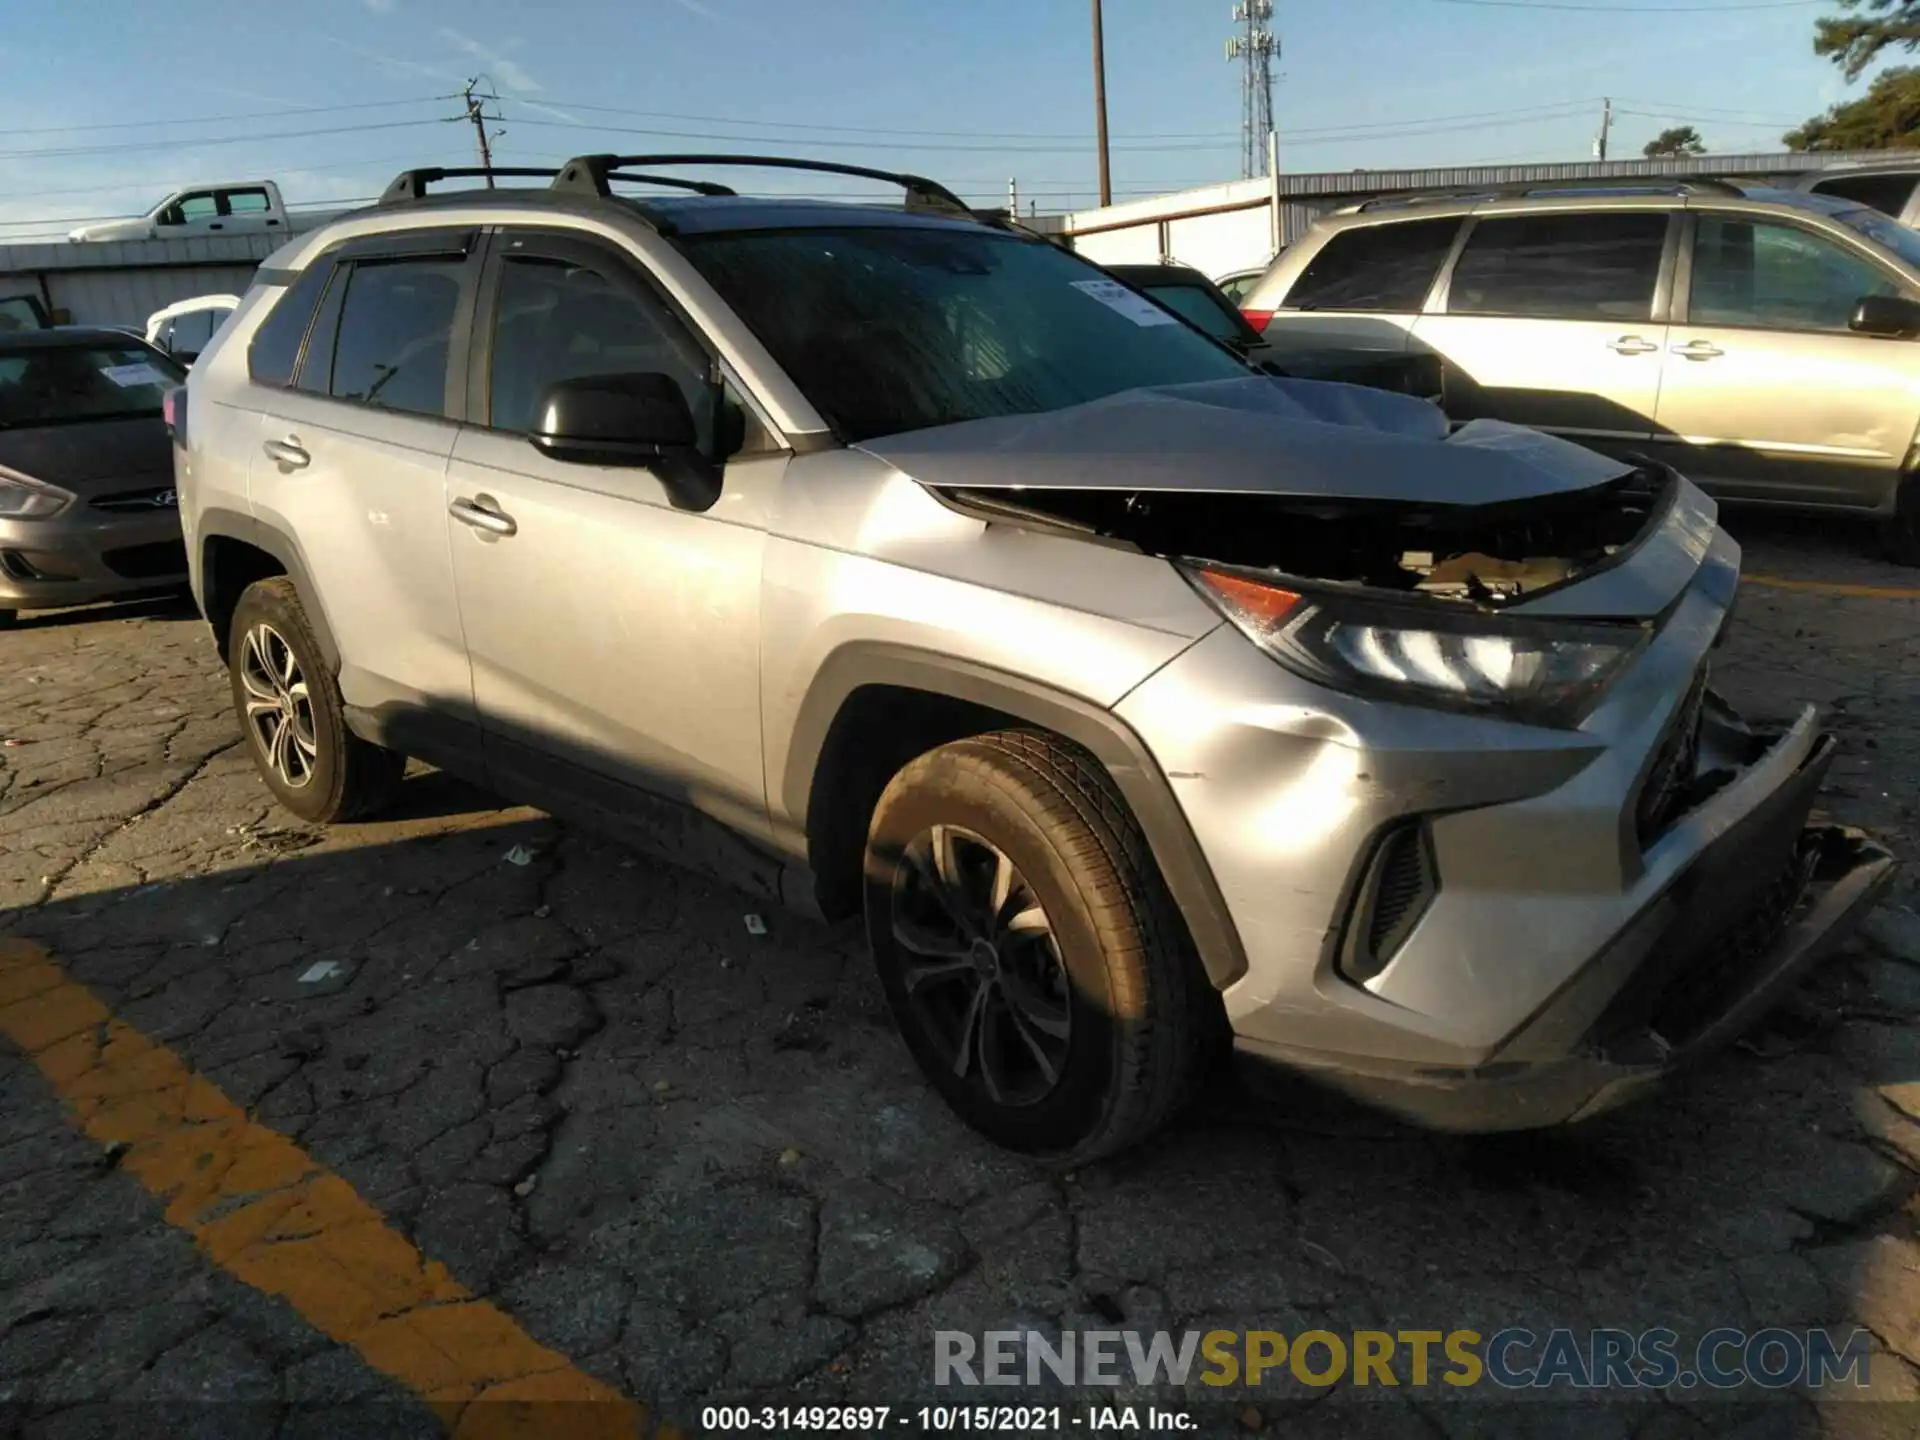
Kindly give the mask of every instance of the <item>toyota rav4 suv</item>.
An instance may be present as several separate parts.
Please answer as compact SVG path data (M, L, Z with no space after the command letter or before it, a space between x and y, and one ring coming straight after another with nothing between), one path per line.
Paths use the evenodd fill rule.
M1270 378L1104 272L917 177L787 160L728 160L896 182L904 206L743 197L716 183L647 173L715 158L582 156L537 187L427 191L448 172L408 172L383 201L282 248L196 365L172 415L195 593L230 669L234 710L267 785L295 814L322 823L373 814L413 755L827 917L862 913L886 998L929 1083L988 1137L1055 1158L1106 1154L1150 1132L1180 1107L1215 1044L1441 1127L1489 1129L1558 1124L1623 1100L1749 1023L1872 904L1894 862L1862 835L1809 820L1832 747L1810 712L1772 729L1743 723L1708 688L1709 657L1733 606L1740 557L1705 494L1676 474L1491 421L1458 429L1422 400L1354 387Z

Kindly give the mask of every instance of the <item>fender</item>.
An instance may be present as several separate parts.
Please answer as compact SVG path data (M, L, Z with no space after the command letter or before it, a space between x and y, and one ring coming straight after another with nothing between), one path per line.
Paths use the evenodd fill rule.
M200 511L196 531L196 563L200 571L195 591L204 616L206 612L205 543L214 536L238 541L274 557L292 580L328 668L337 674L341 665L339 649L318 588L313 584L300 547L293 538L260 522L256 517L224 507L212 506Z
M796 718L784 774L772 799L786 822L804 838L812 784L830 728L849 696L866 685L884 685L930 693L995 710L1060 735L1092 753L1108 771L1130 807L1189 930L1208 977L1216 988L1225 988L1246 972L1247 962L1239 936L1207 862L1166 777L1138 735L1113 712L1032 680L928 651L876 642L850 644L834 651L816 673Z

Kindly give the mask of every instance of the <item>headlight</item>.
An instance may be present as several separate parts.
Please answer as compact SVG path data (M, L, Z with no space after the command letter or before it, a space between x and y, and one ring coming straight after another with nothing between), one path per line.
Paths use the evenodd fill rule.
M76 498L68 492L44 484L10 476L0 476L0 519L40 519L58 515Z
M1534 620L1469 613L1446 615L1406 606L1340 599L1319 601L1243 575L1195 566L1184 571L1199 592L1269 655L1306 677L1340 689L1451 708L1503 714L1536 723L1571 724L1577 720L1648 637L1641 627Z

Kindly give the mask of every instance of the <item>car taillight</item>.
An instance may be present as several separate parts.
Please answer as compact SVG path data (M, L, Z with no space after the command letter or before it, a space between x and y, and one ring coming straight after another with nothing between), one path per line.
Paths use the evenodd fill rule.
M167 391L163 398L163 414L166 427L175 444L184 446L186 438L187 390L183 384Z
M1258 331L1264 333L1275 312L1271 310L1243 309L1241 313L1246 320Z

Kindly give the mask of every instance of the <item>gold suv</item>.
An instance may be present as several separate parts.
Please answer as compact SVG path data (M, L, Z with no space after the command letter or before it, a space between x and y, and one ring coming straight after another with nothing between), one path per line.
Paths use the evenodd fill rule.
M1711 181L1611 181L1379 198L1332 214L1278 258L1243 303L1298 342L1437 353L1446 365L1446 408L1457 422L1485 416L1527 424L1608 452L1664 461L1726 500L1849 511L1878 519L1894 559L1920 565L1920 485L1913 479L1920 392L1920 233L1854 200Z

